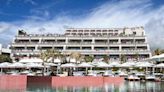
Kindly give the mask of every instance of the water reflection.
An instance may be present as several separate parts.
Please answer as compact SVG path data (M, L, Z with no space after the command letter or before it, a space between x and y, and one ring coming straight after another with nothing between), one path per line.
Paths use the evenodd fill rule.
M124 84L120 85L110 84L104 84L104 86L94 87L57 87L51 88L47 86L42 87L38 87L32 86L34 87L29 87L28 86L27 91L34 92L160 92L164 91L164 82L133 82L125 81Z
M164 92L164 82L143 82L137 81L139 82L133 82L125 81L124 83L119 85L113 84L104 84L103 86L99 86L81 87L76 86L70 87L72 86L68 87L50 87L50 85L28 85L28 86L26 90L27 91L19 90L5 90L0 89L0 92Z

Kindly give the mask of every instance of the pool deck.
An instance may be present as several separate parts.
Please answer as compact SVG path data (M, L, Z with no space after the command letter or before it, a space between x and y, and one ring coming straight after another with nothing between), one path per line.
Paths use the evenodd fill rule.
M27 86L33 85L37 86L42 85L46 85L52 87L61 87L65 86L69 87L74 86L84 87L89 86L103 86L105 84L112 84L119 85L123 83L124 82L124 78L122 77L111 77L95 76L97 77L91 76L70 76L64 77L48 76L34 76L18 75L0 75L0 89L18 89L25 90Z

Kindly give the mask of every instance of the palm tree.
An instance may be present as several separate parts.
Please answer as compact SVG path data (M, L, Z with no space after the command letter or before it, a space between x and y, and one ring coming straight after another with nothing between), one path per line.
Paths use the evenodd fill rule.
M12 60L8 55L0 55L0 63L5 62L10 62L11 64Z
M85 56L84 58L85 62L92 62L94 58L93 56L89 55L90 56Z
M134 57L136 60L137 62L139 59L139 54L137 53L135 53Z
M48 58L49 58L47 52L41 52L40 56L39 57L44 61L42 62L47 62Z
M40 58L45 62L48 62L46 61L50 58L52 58L52 62L55 58L60 58L64 55L60 54L62 53L54 49L49 49L45 51L40 54Z
M121 54L120 59L121 63L125 63L127 58L126 57L125 55Z
M43 74L44 76L45 70L45 64L49 58L49 52L48 54L49 50L45 50L47 51L41 52L40 57L43 61L43 63L42 63L44 67Z
M107 55L103 56L103 58L104 62L108 63L109 59L109 57L110 56Z
M76 63L79 63L77 61L81 60L82 59L82 55L78 52L73 52L70 54L70 58L74 58L76 61Z
M154 50L154 54L156 55L160 55L161 54L161 50L158 48Z
M53 62L55 58L57 58L62 57L62 56L61 52L58 51L53 49L49 49L45 51L40 54L40 57L43 61L44 71L45 73L45 63L48 62L48 59L52 58L51 62Z
M55 60L53 59L60 58L60 59L64 56L60 53L62 52L58 52L60 51L54 49L50 49L49 51L49 55L52 59L52 62Z

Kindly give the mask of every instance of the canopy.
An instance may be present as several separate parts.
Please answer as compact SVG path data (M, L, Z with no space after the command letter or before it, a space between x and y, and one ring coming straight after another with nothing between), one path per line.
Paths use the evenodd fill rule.
M71 58L70 61L72 63L76 63L76 59L75 58Z
M150 57L150 59L158 59L159 57L159 55L155 55L155 56Z
M27 66L25 64L18 62L17 62L10 64L9 67L12 68L25 68Z
M162 68L164 68L164 63L160 63L160 64L155 65L155 67Z
M127 62L126 62L122 64L121 63L121 67L132 67L136 65L136 63L131 61Z
M79 63L77 67L92 67L94 66L90 64L85 62L82 62L80 65Z
M161 59L164 59L164 54L159 54L161 55L156 55L151 57L151 58L148 59L150 60L154 60L161 61Z
M112 67L120 67L120 66L119 62L113 61L115 62L110 63L109 66Z
M70 68L68 67L72 68L70 67L76 67L76 65L72 63L65 63L67 64L62 64L61 67L65 67Z
M101 61L102 62L98 62L97 65L97 67L110 67L110 65L106 63Z
M93 62L96 63L100 61L100 59L93 59L92 63Z
M51 63L44 63L44 65L49 66L59 66L57 64Z
M158 54L158 58L164 58L164 54L160 54L159 56Z
M10 66L12 64L8 62L2 62L4 63L0 63L0 68L6 68Z
M18 62L25 63L42 63L44 61L42 59L38 58L26 58L22 59Z
M30 68L40 68L45 67L41 64L35 63L28 63L26 66Z
M136 67L152 67L154 64L147 62L137 62L136 65Z
M54 63L61 63L61 60L59 58L55 58L57 59L54 59Z

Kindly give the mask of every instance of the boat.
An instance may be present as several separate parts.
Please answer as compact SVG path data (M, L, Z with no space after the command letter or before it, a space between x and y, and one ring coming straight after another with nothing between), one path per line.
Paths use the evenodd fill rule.
M124 72L120 72L119 75L121 77L127 77L128 75L128 74Z
M150 81L155 81L157 78L153 75L147 75L146 77L145 75L145 80Z
M103 76L108 77L109 76L114 77L114 75L110 72L112 71L105 71L103 75Z
M129 75L127 78L127 80L132 81L139 81L140 79L138 76L134 75Z
M87 76L97 76L97 73L94 71L90 71L92 72L89 72Z

